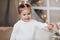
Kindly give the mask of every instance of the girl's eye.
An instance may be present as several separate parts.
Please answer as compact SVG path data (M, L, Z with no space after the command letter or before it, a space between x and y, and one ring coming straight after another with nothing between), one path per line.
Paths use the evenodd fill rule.
M26 14L23 14L24 17Z
M30 7L30 5L28 4L24 4L28 7Z
M30 15L30 13L27 14Z

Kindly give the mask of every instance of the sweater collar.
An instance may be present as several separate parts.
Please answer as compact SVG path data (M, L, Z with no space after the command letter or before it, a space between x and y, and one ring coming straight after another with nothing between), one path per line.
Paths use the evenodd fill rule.
M26 22L21 19L19 20L23 23L29 23L33 20L31 19L30 21Z

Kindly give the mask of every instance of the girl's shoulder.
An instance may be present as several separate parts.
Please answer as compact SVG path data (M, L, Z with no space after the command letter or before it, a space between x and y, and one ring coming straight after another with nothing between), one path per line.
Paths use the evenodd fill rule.
M36 23L42 23L34 19L31 20Z
M15 26L19 25L21 22L21 20L19 20L13 25Z
M38 25L39 24L40 25L42 23L34 19L32 21L33 24Z
M42 24L40 25L45 25L47 24L42 22L32 19L34 20L32 20L34 24L40 24L38 25Z

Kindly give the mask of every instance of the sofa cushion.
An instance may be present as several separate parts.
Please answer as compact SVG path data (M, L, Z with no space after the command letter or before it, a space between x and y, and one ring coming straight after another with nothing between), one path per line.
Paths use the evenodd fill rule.
M9 40L10 38L13 27L0 27L0 40Z

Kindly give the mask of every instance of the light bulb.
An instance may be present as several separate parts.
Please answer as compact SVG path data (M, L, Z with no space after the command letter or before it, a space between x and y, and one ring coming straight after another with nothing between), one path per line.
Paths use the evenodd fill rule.
M29 0L25 0L25 3L29 2L27 1Z
M59 0L56 0L57 3Z

